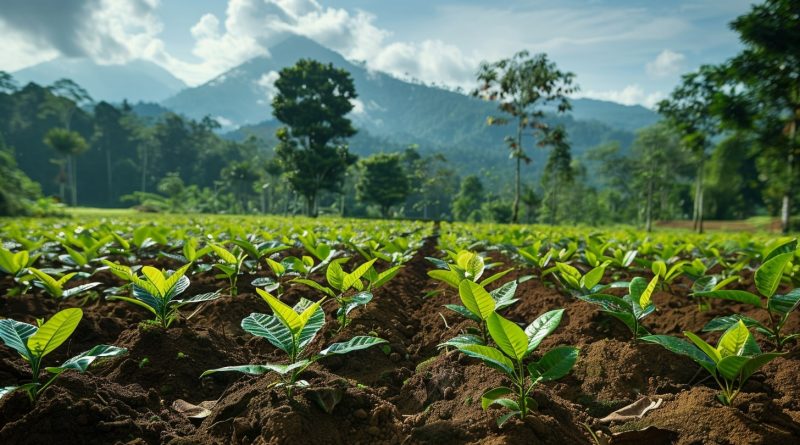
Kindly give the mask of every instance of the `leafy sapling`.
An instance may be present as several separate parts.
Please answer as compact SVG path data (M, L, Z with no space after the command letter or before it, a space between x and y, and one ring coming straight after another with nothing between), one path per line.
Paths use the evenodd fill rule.
M777 294L783 275L783 271L790 263L794 256L797 245L797 240L792 240L776 247L765 258L761 266L755 271L754 278L755 286L758 292L766 301L757 295L747 291L737 290L724 290L718 289L707 291L694 292L693 296L703 298L724 299L752 305L765 310L769 321L765 324L751 318L737 314L713 319L703 327L703 332L724 331L741 321L748 327L755 327L756 331L767 337L775 346L777 350L781 351L786 343L796 338L800 337L800 333L785 334L783 330L790 315L800 304L800 288L793 289L785 294Z
M748 378L760 368L782 354L778 353L763 353L745 324L740 320L729 327L720 339L715 348L691 332L683 332L692 343L670 336L662 335L653 335L642 337L642 340L660 345L672 352L687 356L696 362L710 374L721 390L717 397L725 405L731 405Z
M488 344L487 320L494 313L503 310L519 300L514 297L517 287L517 281L511 281L496 289L490 293L477 283L464 279L459 286L459 297L464 305L450 304L445 305L446 308L478 324L478 328L468 328L466 334L460 335L441 344L440 347L451 346L457 346L463 344Z
M577 297L583 301L600 306L601 310L623 322L632 332L634 341L644 335L650 334L640 323L644 318L654 312L656 308L651 297L658 283L658 278L656 274L649 283L644 278L636 277L629 284L629 293L622 298L606 294L593 294Z
M579 349L575 347L563 346L553 348L536 361L528 360L543 339L553 332L559 325L564 309L558 309L541 315L524 330L512 322L495 313L491 314L487 319L489 333L497 347L475 344L464 344L457 347L459 351L471 357L479 359L491 368L501 371L511 382L511 386L494 388L487 391L481 396L481 405L484 411L495 404L511 410L497 419L498 426L502 426L507 420L514 416L524 418L530 411L537 408L537 403L530 395L537 384L558 379L569 373L578 359Z
M484 287L508 274L512 269L504 270L482 280L480 279L485 271L489 269L489 265L486 265L483 257L474 252L463 250L455 254L451 254L455 261L450 263L434 258L426 258L438 267L439 269L428 271L428 276L436 280L441 281L457 289L458 289L462 280L468 280L479 284Z
M263 364L230 366L204 371L201 377L218 372L240 372L253 375L260 375L270 372L278 373L281 379L272 385L285 387L287 397L291 398L295 387L308 387L308 382L299 379L301 373L313 363L329 355L340 355L385 343L386 340L371 336L356 336L347 341L332 344L318 353L313 354L308 351L308 347L313 341L325 322L325 315L320 305L323 300L314 303L303 298L292 308L265 291L256 289L273 311L272 315L253 313L242 321L242 328L250 334L264 338L287 355L287 363L271 363Z
M234 253L217 244L210 244L209 246L221 261L213 265L221 272L215 278L226 278L229 282L229 291L231 295L237 295L237 285L238 277L241 273L243 263L247 255L241 249L237 249L238 253Z
M336 314L340 330L349 324L349 314L359 306L364 306L374 298L370 288L365 288L364 284L361 279L372 269L376 260L372 259L362 264L349 273L345 272L340 264L346 260L339 259L329 262L326 272L326 279L329 286L324 286L312 280L300 278L292 280L322 292L336 301L339 307ZM350 294L350 290L356 290L355 294Z
M201 294L185 299L176 298L188 288L190 281L185 275L191 264L187 264L175 271L162 271L150 266L144 266L141 270L144 275L140 276L128 267L105 261L113 273L128 281L132 284L132 297L112 296L106 299L124 301L144 308L153 314L155 318L149 322L167 329L179 315L179 308L186 305L215 300L220 297L219 291Z
M55 350L69 338L78 326L83 314L82 310L77 307L60 311L47 321L36 326L10 319L0 320L0 339L7 346L17 351L31 368L32 374L31 382L18 386L0 387L0 398L17 390L24 390L33 403L47 387L51 385L60 374L69 370L77 370L83 374L96 359L119 356L127 352L126 349L108 345L98 345L87 351L65 361L60 366L43 368L43 361L44 357ZM43 380L41 374L42 369L50 374L49 378Z
M57 279L43 271L30 266L29 271L37 278L33 281L34 285L43 289L54 299L61 300L81 294L90 290L101 284L98 282L92 282L69 288L65 288L66 283L76 275L75 271L68 273Z
M590 270L584 275L576 268L566 263L556 262L556 272L554 276L561 286L573 296L580 296L599 293L612 286L610 285L604 285L600 283L605 273L606 264L602 264Z
M24 275L28 267L32 266L32 265L39 256L40 255L35 255L31 256L27 250L22 250L18 252L14 253L0 246L0 271L10 275L15 278L18 278Z

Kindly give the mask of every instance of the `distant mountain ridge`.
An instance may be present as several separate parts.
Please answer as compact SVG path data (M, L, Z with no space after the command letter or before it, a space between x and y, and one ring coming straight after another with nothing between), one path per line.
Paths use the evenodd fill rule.
M131 102L143 101L148 102L158 102L172 96L185 87L185 83L154 63L142 60L136 60L117 65L102 65L85 58L56 58L12 73L16 81L23 85L32 82L45 86L63 78L71 79L86 89L95 100L104 100L110 102L121 102L126 99Z

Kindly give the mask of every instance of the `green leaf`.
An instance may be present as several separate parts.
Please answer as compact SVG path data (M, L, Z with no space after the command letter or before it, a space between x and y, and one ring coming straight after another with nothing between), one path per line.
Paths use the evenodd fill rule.
M448 304L443 306L448 309L457 313L463 317L474 321L479 323L482 321L480 317L474 314L467 308L461 305L452 304Z
M485 320L495 311L495 301L483 287L469 280L463 280L459 285L459 295L463 304L474 314Z
M736 315L717 317L708 322L702 329L703 332L710 332L723 331L727 330L741 320L748 327L764 327L763 324L752 318L736 314Z
M162 296L167 294L168 288L166 284L166 278L163 273L159 270L151 266L142 266L142 272L147 279L158 291Z
M30 352L27 347L27 341L38 329L36 326L10 319L0 320L0 338L5 345L15 350L30 361Z
M766 262L779 255L787 253L794 253L797 249L797 239L792 239L787 241L780 244L771 250L764 258L763 262Z
M523 330L514 323L502 317L496 313L492 313L487 319L487 324L490 335L501 350L507 355L520 361L527 355L528 338Z
M322 285L312 280L299 278L296 278L290 281L296 282L307 286L317 290L329 296L333 297L337 294L330 288Z
M775 293L780 283L784 268L793 257L795 252L790 252L777 255L762 264L755 273L754 279L756 287L761 294L769 299Z
M484 259L476 253L467 251L462 251L457 254L456 262L459 267L464 270L465 278L473 282L478 280L484 271L485 266Z
M206 293L196 295L186 299L177 300L173 300L173 304L183 305L211 301L218 299L222 296L219 289L218 291Z
M83 313L81 309L77 308L70 308L58 312L45 323L27 340L27 346L34 357L42 357L48 354L57 348L68 339L77 327L82 318Z
M651 269L654 275L664 277L666 277L667 269L666 263L664 261L658 260L659 261L654 261L651 266Z
M482 345L471 344L458 347L459 351L471 357L480 359L481 360L488 365L503 372L509 376L514 376L514 365L512 361L496 348Z
M435 280L442 281L455 288L459 288L459 284L462 279L458 274L453 271L449 270L432 270L427 272L427 275Z
M494 274L486 278L480 282L480 286L484 287L494 282L503 277L509 273L514 269L510 268L503 271Z
M743 322L740 320L726 331L722 336L719 341L717 348L722 358L735 355L741 355L744 347L751 334Z
M203 377L216 372L239 372L254 375L261 375L270 372L274 372L283 375L299 369L303 369L309 365L312 362L308 360L301 360L295 363L287 365L279 364L249 365L244 365L230 366L208 370L202 373L200 377Z
M538 372L538 380L543 381L550 381L559 379L569 373L577 361L579 354L579 347L560 346L552 349L542 356L542 358L536 362L532 363Z
M356 282L360 280L360 279L373 265L377 259L372 259L360 265L357 269L350 273L345 275L343 285L345 290L349 289L354 286Z
M718 350L707 343L692 332L685 331L684 335L688 338L704 353L717 365L722 358Z
M143 301L133 298L122 296L110 296L105 299L110 300L118 300L127 302L141 307L149 311L157 316L159 315L155 307L152 306Z
M749 357L732 355L724 357L717 363L717 369L724 378L728 380L734 380L739 377L740 374L747 362L751 360Z
M482 338L476 335L467 334L463 334L452 338L438 345L438 348L451 347L459 348L465 345L484 345L484 342Z
M300 353L315 337L319 331L323 326L325 322L325 313L317 303L316 308L308 319L303 328L297 335L297 346ZM309 300L301 299L295 307L294 311L302 310L301 313L305 313L308 308L314 306L314 303L310 302ZM300 310L301 304L307 306L304 308Z
M346 275L341 266L340 261L333 261L327 266L326 275L326 279L329 285L334 288L340 291L340 292L346 290L344 283L345 277Z
M528 339L527 342L526 355L529 354L537 348L541 341L553 332L560 324L565 309L558 309L556 310L549 311L541 315L528 326L524 331Z
M776 353L767 353L761 354L751 358L742 366L741 371L742 381L747 379L760 368L776 358L785 354L781 353Z
M671 336L663 335L651 335L642 337L640 339L647 342L658 344L670 351L677 354L687 356L710 372L714 373L715 364L711 359L696 346L688 342Z
M721 299L735 301L740 303L749 304L758 307L762 307L761 299L756 295L746 291L736 290L714 290L716 291L696 292L692 294L697 297Z
M602 279L605 272L605 266L600 266L594 268L588 272L582 277L580 282L582 287L586 289L591 289L595 287Z
M379 344L388 343L386 340L376 337L370 336L356 336L345 342L340 342L332 344L320 352L322 356L346 354L351 352L368 348Z
M270 315L257 313L252 313L243 319L240 326L247 332L255 336L266 338L272 345L288 354L292 354L294 348L293 335L290 329L280 321L278 317Z
M268 304L280 321L288 328L289 328L293 335L299 332L303 326L303 323L299 315L290 307L273 296L269 293L257 287L256 291Z
M577 296L581 300L593 304L599 305L604 311L632 312L632 308L630 304L621 298L616 296L605 294L592 294L588 295Z
M521 412L519 411L513 411L511 412L503 415L499 417L496 421L498 427L502 427L505 422L506 422L513 417L521 414Z
M500 398L509 394L513 394L513 389L506 387L498 387L489 390L484 393L481 397L481 406L483 410L486 410Z
M784 314L788 314L797 308L800 303L800 288L796 288L784 295L775 295L769 299L768 306L769 310Z
M94 361L100 358L107 358L120 356L127 353L127 349L109 345L97 345L89 350L69 359L57 367L50 367L46 368L48 372L56 373L68 370L76 370L81 373L85 372Z
M46 273L38 269L31 267L27 269L37 277L44 287L52 296L56 298L60 298L63 292L60 283L52 277Z
M506 283L500 287L490 292L491 297L495 300L496 310L500 310L512 304L518 300L514 298L518 285L516 280L513 280Z
M651 301L651 296L658 282L659 278L657 274L649 283L644 278L636 277L630 282L629 288L629 292L632 300L638 304L643 309L650 305Z
M215 244L209 244L209 246L214 252L218 257L228 264L237 264L238 262L236 256L222 246Z

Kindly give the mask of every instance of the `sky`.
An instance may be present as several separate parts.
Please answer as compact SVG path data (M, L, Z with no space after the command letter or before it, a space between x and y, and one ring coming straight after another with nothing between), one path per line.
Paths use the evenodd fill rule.
M365 61L368 67L398 76L470 90L475 84L475 73L481 61L497 61L523 49L533 53L545 52L562 70L575 72L581 91L576 95L650 107L670 92L683 74L703 64L721 63L741 49L736 34L730 30L727 23L750 9L751 1L737 0L480 0L1 0L0 15L0 70L11 72L58 57L87 57L106 65L141 59L152 61L193 87L205 82L255 56L269 55L269 47L288 33L302 34L354 60Z

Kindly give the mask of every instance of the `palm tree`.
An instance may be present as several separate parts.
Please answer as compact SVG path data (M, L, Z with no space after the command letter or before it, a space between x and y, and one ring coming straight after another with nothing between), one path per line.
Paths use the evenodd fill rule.
M76 132L61 128L53 128L47 132L44 138L44 143L55 150L57 153L63 157L63 161L59 163L61 170L60 177L66 177L70 196L71 205L77 205L77 175L75 157L86 151L89 147L84 138ZM62 200L65 199L62 188ZM66 173L64 170L66 166Z

